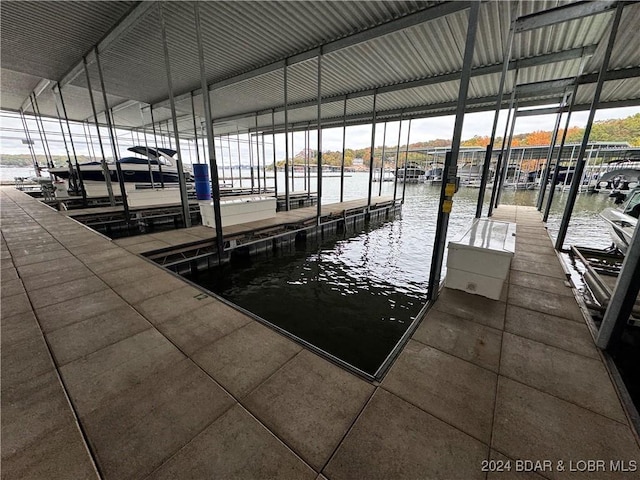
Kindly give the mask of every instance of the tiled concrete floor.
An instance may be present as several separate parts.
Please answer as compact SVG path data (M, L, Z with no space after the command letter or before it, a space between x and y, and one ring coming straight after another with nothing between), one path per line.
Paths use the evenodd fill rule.
M614 388L536 213L524 207L499 207L495 217L519 222L516 255L502 302L445 289L380 385L365 382L228 306L21 193L2 188L2 384L2 478L119 479L219 478L224 479L357 479L636 478L637 472L625 475L609 471L592 474L557 470L533 473L512 472L484 472L481 464L487 460L573 460L640 460L640 452Z

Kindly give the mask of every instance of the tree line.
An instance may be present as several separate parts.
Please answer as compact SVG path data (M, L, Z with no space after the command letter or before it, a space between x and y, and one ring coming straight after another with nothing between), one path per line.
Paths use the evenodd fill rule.
M590 142L627 142L634 146L640 146L640 113L621 119L613 119L594 122L590 136ZM512 146L544 146L549 145L551 141L552 131L536 131L515 135L512 142ZM425 161L425 154L414 150L442 147L450 147L451 139L436 139L423 142L417 142L409 144L408 161L421 162ZM345 158L345 166L352 167L359 163L355 159L362 159L362 166L368 166L371 155L371 147L359 149L346 149L344 154ZM0 154L0 165L19 167L32 167L32 157L27 154ZM290 159L290 163L297 165L304 165L307 156L311 164L316 164L317 150L309 149L300 151ZM324 165L338 166L342 164L342 151L323 151L322 160ZM485 148L491 139L487 136L475 136L460 143L465 147L478 147ZM570 127L567 132L566 143L581 143L585 128L575 127ZM384 147L385 164L394 163L398 149L397 145ZM54 165L64 165L67 161L67 156L53 155ZM382 146L377 146L374 151L375 162L379 164L382 157ZM404 163L407 148L406 144L400 146L400 160ZM46 161L44 155L36 155L40 166L46 166ZM91 161L90 157L78 156L78 163ZM503 138L497 137L495 144L500 145ZM564 132L561 128L557 139L561 138ZM276 163L280 166L284 165L284 159Z

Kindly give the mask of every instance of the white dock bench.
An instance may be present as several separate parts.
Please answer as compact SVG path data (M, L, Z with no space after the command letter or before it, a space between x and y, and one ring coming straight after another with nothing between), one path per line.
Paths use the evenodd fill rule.
M503 286L509 272L511 261L515 251L515 242L516 224L486 219L476 219L472 226L459 241L451 241L448 245L447 272L445 282L447 287L490 298L496 300L500 298Z

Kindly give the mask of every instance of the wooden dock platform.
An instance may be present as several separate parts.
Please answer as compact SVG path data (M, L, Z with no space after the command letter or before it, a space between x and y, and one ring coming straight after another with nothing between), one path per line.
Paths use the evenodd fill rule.
M1 188L2 322L2 479L164 479L175 478L268 479L494 479L498 478L601 479L637 478L637 472L614 472L612 462L640 462L640 449L600 353L596 349L557 256L535 209L501 206L494 217L517 222L516 254L501 302L445 289L381 383L369 383L347 372L175 276L17 190ZM606 462L604 472L570 471L570 463L590 460ZM544 471L517 472L517 461L539 462ZM510 471L495 471L498 465Z

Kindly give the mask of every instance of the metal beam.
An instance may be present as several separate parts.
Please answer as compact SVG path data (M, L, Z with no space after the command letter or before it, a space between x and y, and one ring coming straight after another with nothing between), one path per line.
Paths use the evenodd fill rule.
M601 0L593 2L586 1L562 6L520 17L516 20L515 29L516 33L520 33L526 31L553 25L609 11L616 7L617 1L610 1Z
M417 80L408 81L386 86L338 95L327 96L322 99L323 103L329 103L342 101L346 98L351 99L360 98L373 95L374 91L381 93L389 93L406 89L416 88L460 80L461 72L459 71ZM592 56L595 51L596 45L586 46L569 50L511 61L508 65L508 71L537 66ZM242 119L256 114L265 115L272 111L279 112L284 111L284 106L280 105L266 110L246 112L218 118L214 118L214 122L232 121ZM503 69L503 63L480 67L472 69L471 77L500 73ZM317 98L288 105L288 109L298 109L316 106ZM157 106L163 106L164 102L160 102ZM639 71L633 76L640 76ZM597 81L594 77L593 82Z
M575 78L566 78L562 79L557 79L516 85L516 96L525 95L541 94L561 92L564 93L568 87L573 86L576 82Z
M463 61L463 67L459 90L451 149L447 154L443 168L439 207L429 279L428 296L429 300L436 300L439 294L440 281L450 213L452 208L453 198L457 182L457 164L460 147L463 124L466 108L466 103L470 79L470 75L478 23L480 0L473 2L470 9Z
M191 217L188 197L179 141L179 136L173 92L173 85L170 64L170 60L164 15L162 2L157 4L160 20L160 26L167 81L167 87L172 114L172 120L177 152L176 161L176 165L178 176L182 210L183 222L185 228L191 227ZM170 140L170 135L168 131L168 137ZM167 132L169 129L167 124Z
M138 3L126 14L122 18L102 39L85 54L84 58L71 68L58 82L60 86L64 86L71 82L82 73L85 60L88 64L95 62L95 50L101 53L108 49L108 47L121 37L131 28L154 6L155 2L142 1Z
M212 83L208 85L209 91L214 90L266 74L283 69L285 65L289 66L315 58L321 53L326 54L336 52L376 38L396 32L446 16L450 15L469 8L471 1L457 1L441 3L436 5L391 21L322 45L309 50L238 75ZM188 98L189 92L176 96L176 101L180 101ZM153 106L162 107L168 105L168 99ZM195 90L193 94L200 94L203 90Z

